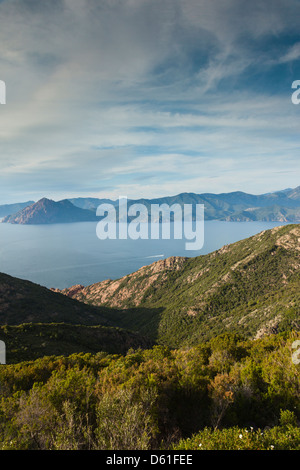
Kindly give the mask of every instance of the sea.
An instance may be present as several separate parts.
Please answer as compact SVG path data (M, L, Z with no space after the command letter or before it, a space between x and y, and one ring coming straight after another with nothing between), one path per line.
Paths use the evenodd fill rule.
M202 248L196 251L186 250L186 239L174 239L171 232L171 239L121 239L99 239L96 232L97 222L89 222L46 225L16 225L4 223L0 223L0 272L36 283L45 287L62 289L76 284L80 284L85 286L108 279L118 279L158 260L173 256L195 257L215 251L225 245L244 239L267 229L286 224L281 222L240 222L204 221L204 242Z

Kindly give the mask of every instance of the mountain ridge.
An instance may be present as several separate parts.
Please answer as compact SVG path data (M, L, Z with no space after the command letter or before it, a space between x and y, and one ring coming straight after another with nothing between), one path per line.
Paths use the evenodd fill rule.
M141 333L152 331L153 339L174 347L193 344L208 338L216 332L238 330L253 338L282 327L288 321L295 321L300 312L299 278L300 258L300 225L293 224L264 231L251 237L223 247L215 252L193 258L173 257L157 261L117 280L108 280L87 286L74 286L59 292L90 305L105 306L122 310L122 313L114 318L123 327L135 329ZM152 309L154 316L141 319L139 312L139 308Z
M299 316L300 312L300 224L291 224L260 232L253 236L223 247L209 254L191 258L173 256L153 263L117 280L105 280L90 286L76 285L64 290L50 289L0 272L0 338L7 342L15 358L23 351L26 357L30 356L29 337L34 339L34 357L49 352L54 355L56 337L58 351L88 351L109 347L110 341L121 341L114 350L125 351L123 342L134 347L143 347L148 344L160 344L173 348L195 346L223 333L238 333L250 339L256 339L266 335L293 329L300 330ZM84 326L82 336L80 340L80 325ZM123 330L120 336L115 328ZM99 328L92 331L88 326Z
M143 348L152 347L152 341L136 332L116 326L110 319L110 309L90 306L54 292L40 285L2 273L0 273L0 338L6 345L8 363L24 360L28 360L47 355L54 355L78 353L94 353L102 351L115 354L125 354L129 348Z
M0 217L5 217L18 212L26 207L30 206L30 205L34 204L34 201L28 201L26 202L17 203L11 204L5 204L0 206Z
M88 221L96 221L97 219L95 214L91 211L74 206L70 201L64 200L56 202L46 198L42 198L37 202L24 208L15 214L7 216L2 220L2 223L21 224L42 224L65 223L70 223Z
M206 220L237 221L277 221L291 223L300 223L300 186L295 188L259 195L254 195L239 191L218 194L210 193L193 193L185 192L172 196L153 198L128 199L128 208L133 204L143 204L150 211L151 204L178 204L182 206L186 204L204 204L204 216ZM15 214L7 215L2 222L7 223L61 223L83 221L95 221L100 219L96 215L96 208L103 203L112 204L118 211L118 201L105 198L88 198L81 197L61 200L57 202L51 200L52 208L45 218L43 201L51 201L46 198L43 198L31 206L27 206ZM56 208L60 207L61 211L58 215ZM68 207L68 202L73 205Z

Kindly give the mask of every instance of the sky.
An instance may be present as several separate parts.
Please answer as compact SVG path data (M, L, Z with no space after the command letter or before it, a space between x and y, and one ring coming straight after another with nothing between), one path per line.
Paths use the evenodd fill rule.
M116 199L120 196L153 198L188 192L194 193L243 191L257 195L300 185L300 106L292 103L292 83L300 78L300 0L161 0L1 0L0 5L0 79L6 83L6 104L0 104L0 205L48 197L55 200L74 197L105 197Z

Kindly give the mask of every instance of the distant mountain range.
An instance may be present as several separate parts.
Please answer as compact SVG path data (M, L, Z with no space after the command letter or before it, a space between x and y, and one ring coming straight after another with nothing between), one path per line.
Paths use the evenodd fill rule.
M205 220L212 220L241 221L252 221L256 220L267 221L276 221L296 223L300 222L300 186L294 189L288 189L266 194L258 195L253 195L242 192L220 193L222 194L204 193L200 194L192 193L183 193L173 196L149 199L142 198L137 200L128 200L128 207L132 204L144 204L150 212L150 208L151 204L166 204L170 205L175 204L204 204L205 210ZM75 198L69 200L75 205L79 207L96 211L97 206L105 202L117 205L119 201L113 201L106 199L84 198Z
M276 221L294 223L300 223L300 186L294 189L288 189L260 195L254 195L241 192L235 192L218 194L208 193L199 194L191 193L183 193L173 196L149 199L128 200L128 207L133 204L142 204L146 206L149 212L151 204L178 204L182 206L186 204L204 204L206 220L241 221ZM117 207L119 202L108 199L88 198L79 198L67 199L57 202L44 198L35 203L30 202L4 206L0 206L0 217L6 215L1 222L17 224L44 224L91 221L100 220L96 215L96 208L103 203L109 203Z

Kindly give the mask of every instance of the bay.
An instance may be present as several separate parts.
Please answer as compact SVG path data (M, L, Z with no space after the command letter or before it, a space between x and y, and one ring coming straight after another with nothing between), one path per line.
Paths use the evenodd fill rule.
M201 250L188 252L185 248L186 239L177 240L173 238L169 240L140 240L118 240L100 240L96 234L96 223L92 222L65 224L41 225L26 225L0 224L0 272L31 281L44 286L62 289L76 284L89 285L107 279L117 279L155 261L172 256L181 256L192 257L206 254L220 248L225 245L248 237L267 229L286 224L279 222L232 222L206 221L204 225L204 244Z

